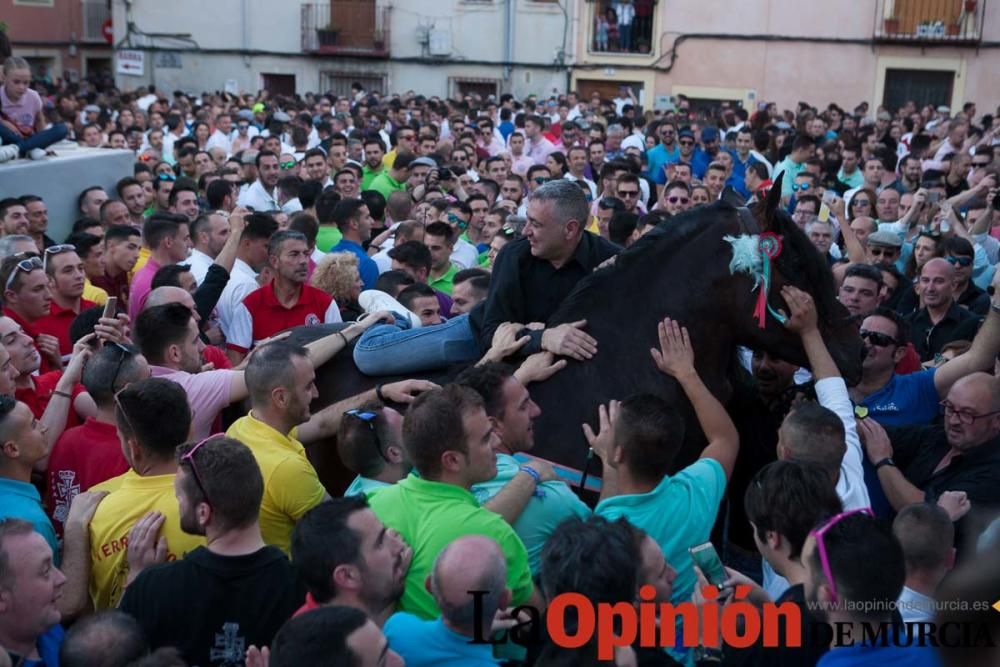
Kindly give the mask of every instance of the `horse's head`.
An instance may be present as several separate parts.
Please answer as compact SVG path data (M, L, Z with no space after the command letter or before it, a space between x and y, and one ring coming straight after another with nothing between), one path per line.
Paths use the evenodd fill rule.
M807 360L798 335L787 330L775 314L789 311L780 294L781 287L790 284L809 293L817 307L820 328L829 350L848 385L856 384L861 378L862 345L856 327L850 322L847 310L836 300L832 273L824 259L805 235L780 207L781 179L779 175L765 200L754 206L752 213L760 234L772 233L780 239L780 252L770 263L770 284L762 328L757 317L752 316L758 304L758 292L746 292L746 298L733 315L733 326L738 341L742 344L799 365L807 365ZM740 222L740 234L747 235L746 223ZM740 219L741 213L734 211L734 218Z

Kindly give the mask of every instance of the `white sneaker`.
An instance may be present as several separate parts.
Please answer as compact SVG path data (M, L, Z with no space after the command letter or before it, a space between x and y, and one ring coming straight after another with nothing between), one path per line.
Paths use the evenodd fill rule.
M32 160L40 160L45 158L47 154L45 150L40 148L35 148L28 152L28 157Z
M16 159L19 155L19 147L12 145L7 145L3 146L0 146L0 163L1 163Z
M387 293L375 289L362 291L359 296L358 301L366 313L380 311L388 311L400 315L404 315L409 319L411 327L415 329L422 326L420 319L418 315L408 310L397 300Z

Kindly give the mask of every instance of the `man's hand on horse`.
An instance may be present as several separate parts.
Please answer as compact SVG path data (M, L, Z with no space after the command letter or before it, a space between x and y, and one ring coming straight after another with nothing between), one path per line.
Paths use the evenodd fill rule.
M542 349L560 356L567 356L580 361L589 360L597 353L597 341L583 330L587 323L586 319L580 321L564 324L544 331L542 336L541 345Z
M504 322L498 326L491 341L491 346L484 357L484 361L498 362L513 354L525 346L532 339L527 335L521 336L517 335L525 328L521 323Z
M781 288L781 295L791 311L785 323L785 327L789 330L800 335L818 330L818 318L815 303L809 294L791 285L787 285Z
M568 362L564 359L556 360L555 355L550 352L544 351L528 356L515 373L515 377L525 386L533 382L540 382L546 380L565 367Z
M381 390L382 395L391 402L408 404L412 402L418 395L427 391L440 388L437 384L425 380L411 379L382 385Z
M694 353L687 329L670 318L665 318L658 326L659 349L653 348L650 351L656 365L660 371L677 379L696 373L694 362Z
M600 457L605 465L613 466L613 454L615 445L614 426L617 421L620 410L620 401L613 400L606 406L600 404L598 413L599 419L599 430L596 435L588 423L582 425L585 436L592 451Z

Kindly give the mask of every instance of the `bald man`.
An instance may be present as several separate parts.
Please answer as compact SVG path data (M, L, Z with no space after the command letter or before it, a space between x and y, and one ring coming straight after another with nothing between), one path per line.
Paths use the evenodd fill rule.
M433 666L445 664L456 664L480 666L500 664L492 657L492 646L487 643L470 644L470 639L487 637L497 610L504 609L510 604L512 593L506 586L507 564L503 553L496 541L481 535L469 535L458 538L440 552L425 584L443 613L437 620L425 621L414 615L404 612L395 613L385 624L384 631L391 647L404 658L408 666Z
M906 321L910 328L910 338L922 362L931 360L947 343L958 340L972 340L981 321L979 317L957 303L954 297L955 267L944 258L934 258L925 263L920 272L917 287L924 307L907 316Z
M869 459L876 466L880 484L895 511L915 502L935 502L944 491L965 491L973 509L956 526L956 544L961 552L963 533L978 532L1000 507L1000 449L1000 380L984 372L975 372L956 381L944 401L944 430L937 426L912 426L884 429L871 419L859 420L859 432L865 443Z

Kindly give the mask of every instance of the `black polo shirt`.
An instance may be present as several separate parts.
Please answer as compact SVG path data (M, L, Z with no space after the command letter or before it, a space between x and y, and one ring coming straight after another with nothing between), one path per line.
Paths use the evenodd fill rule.
M980 288L970 280L965 289L956 301L973 313L981 317L988 315L990 308L990 296L986 291Z
M507 244L496 258L487 299L470 312L470 323L479 336L480 344L483 350L489 349L495 329L504 322L518 322L526 325L532 322L547 322L578 283L604 261L618 253L622 248L595 234L584 232L573 255L565 265L557 269L550 261L533 256L527 238ZM522 351L527 355L541 350L541 331L532 331L532 339Z
M972 341L982 320L975 314L953 302L944 317L937 324L933 324L926 307L916 311L905 317L910 329L910 338L921 361L929 361L947 343L958 340Z

